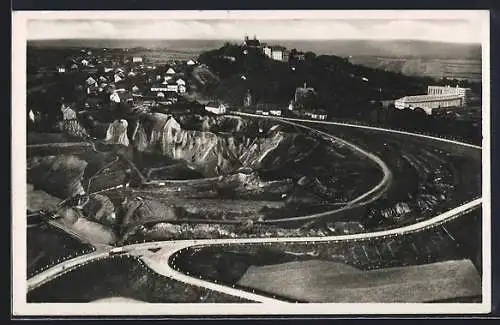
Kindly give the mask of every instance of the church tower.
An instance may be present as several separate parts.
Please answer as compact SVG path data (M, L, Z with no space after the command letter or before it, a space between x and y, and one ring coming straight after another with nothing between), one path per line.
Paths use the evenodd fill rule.
M249 89L248 89L244 97L243 102L244 107L248 107L252 105L252 97Z

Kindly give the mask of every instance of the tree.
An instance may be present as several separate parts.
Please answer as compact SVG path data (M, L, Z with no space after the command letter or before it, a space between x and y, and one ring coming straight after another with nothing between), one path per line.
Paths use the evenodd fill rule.
M316 58L316 54L313 52L309 51L304 54L304 55L306 63L312 63L315 58Z

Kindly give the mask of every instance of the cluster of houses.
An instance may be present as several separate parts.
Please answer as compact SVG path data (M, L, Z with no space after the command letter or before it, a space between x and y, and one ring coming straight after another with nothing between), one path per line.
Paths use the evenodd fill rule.
M311 119L321 120L325 120L329 117L326 111L312 107L302 105L303 100L310 96L315 96L317 91L312 87L308 87L306 82L302 87L297 87L293 98L290 102L286 110L277 104L267 103L263 103L253 104L251 94L249 89L243 98L243 106L247 108L253 108L256 114L267 116L282 116L287 110L289 114L299 115L298 116Z
M86 108L96 106L90 103L98 102L102 95L109 96L110 103L129 103L134 107L149 107L176 104L182 96L188 92L188 69L200 64L193 59L162 66L146 64L144 57L136 55L122 59L118 65L117 59L93 56L91 50L82 55L71 59L71 65L68 71L65 66L57 66L57 73L70 73L72 69L81 72L88 72L80 87L87 97ZM207 112L214 114L225 114L228 109L228 105L219 101L211 101L201 107ZM191 111L186 108L186 112Z
M291 52L286 47L278 45L269 45L265 43L261 43L255 35L253 39L251 39L247 36L245 36L242 46L244 48L250 48L257 49L263 53L271 59L278 61L284 62L288 62L292 59L296 61L305 61L305 54L299 51L295 51Z
M179 94L183 94L187 91L185 79L179 76L173 68L169 67L164 75L157 74L149 90L158 97L165 97L169 93Z
M271 59L282 62L301 61L305 61L305 54L302 52L294 50L290 51L285 47L278 45L268 45L261 42L255 35L252 40L246 35L242 44L241 45L245 52L246 51L251 49L259 51ZM288 112L294 112L294 114L306 118L321 120L326 120L328 116L326 112L312 107L304 107L301 103L304 98L317 95L313 87L308 87L304 83L304 87L297 87L293 98L288 105ZM256 114L263 115L281 116L286 110L279 107L279 105L269 104L259 104L253 105L250 92L248 90L243 99L243 106L248 108L253 106ZM242 79L246 79L243 75Z
M141 55L127 55L112 53L103 48L97 56L90 51L82 50L81 54L73 56L66 64L56 66L56 72L60 74L78 73L86 76L79 86L91 102L96 97L109 96L110 101L115 103L126 102L145 102L145 105L158 103L165 104L172 104L177 102L178 98L188 91L188 80L186 70L199 64L194 60L182 61L167 65L158 66L151 64L147 64L145 58Z
M125 51L118 51L102 49L97 50L83 50L67 59L65 63L56 66L55 72L59 74L70 74L74 73L81 82L78 87L86 97L85 108L99 107L102 99L107 97L111 103L130 103L133 107L137 106L146 107L176 104L189 90L189 69L200 64L193 59L164 65L156 65L149 63L145 57ZM260 42L255 36L252 40L246 36L242 46L246 48L252 48L262 52L271 59L281 61L288 61L290 57L290 51L281 46L269 46ZM296 104L303 98L315 93L314 88L305 86L297 88L295 94L288 107L288 111L294 111L300 115L309 118L323 120L327 118L326 113L304 109ZM257 114L277 116L281 116L287 109L278 105L262 103L252 105L251 96L248 92L244 100L244 107L253 106ZM229 105L218 101L212 101L204 105L205 111L215 114L226 114ZM294 51L298 54L300 59L301 53Z

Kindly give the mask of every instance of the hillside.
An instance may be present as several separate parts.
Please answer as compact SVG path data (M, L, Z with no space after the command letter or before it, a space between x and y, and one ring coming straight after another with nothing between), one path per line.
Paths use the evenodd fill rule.
M219 82L214 81L213 85L204 89L208 95L221 98L233 105L242 106L244 94L249 90L254 103L274 103L286 106L293 97L296 88L302 86L306 81L308 87L313 87L317 93L316 107L324 109L337 116L352 116L367 108L367 103L373 100L392 99L407 95L424 93L431 79L427 78L406 76L398 73L388 72L349 63L347 59L335 56L322 55L318 56L311 52L307 52L305 61L292 63L287 63L271 60L258 51L251 51L245 54L242 48L236 45L227 44L218 49L202 53L199 58L200 62L208 66L220 78Z

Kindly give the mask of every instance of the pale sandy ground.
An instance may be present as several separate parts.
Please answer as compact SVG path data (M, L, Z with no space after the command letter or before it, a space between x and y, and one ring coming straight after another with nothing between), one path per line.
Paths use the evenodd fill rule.
M40 190L34 190L34 186L31 184L27 184L27 209L31 211L46 210L48 211L56 209L57 204L62 200L45 192Z
M108 244L113 244L116 240L116 235L107 227L95 222L90 221L84 218L79 218L75 223L70 226L71 230L86 237L93 243Z

